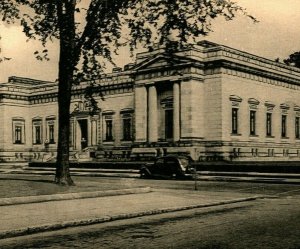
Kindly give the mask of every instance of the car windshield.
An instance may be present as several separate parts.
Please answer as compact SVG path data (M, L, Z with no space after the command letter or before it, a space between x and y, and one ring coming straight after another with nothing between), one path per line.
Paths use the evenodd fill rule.
M189 165L189 160L186 158L178 158L182 166L185 168Z

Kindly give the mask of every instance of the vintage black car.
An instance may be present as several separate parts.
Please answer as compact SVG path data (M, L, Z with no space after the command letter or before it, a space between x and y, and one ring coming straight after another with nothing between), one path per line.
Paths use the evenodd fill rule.
M162 157L158 157L155 161L154 163L150 163L143 165L140 169L140 177L143 178L174 178L172 177L181 178L185 178L192 177L193 172L194 174L194 169L191 163L193 163L192 162L191 158L184 156L164 156Z

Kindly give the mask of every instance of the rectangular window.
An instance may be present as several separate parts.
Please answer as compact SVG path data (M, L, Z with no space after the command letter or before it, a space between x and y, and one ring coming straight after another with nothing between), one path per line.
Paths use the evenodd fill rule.
M300 129L299 125L300 117L296 117L295 120L295 136L296 138L300 138Z
M165 110L165 139L172 139L173 137L173 110Z
M266 136L272 136L272 113L267 113L266 116Z
M232 108L232 134L238 134L238 109L236 108Z
M105 139L106 137L106 141L112 141L113 139L113 124L112 120L105 120L106 124L106 134Z
M131 118L125 118L127 119L123 119L123 140L126 141L130 141L132 140L131 125Z
M22 138L22 126L16 125L15 128L15 143L17 144L21 144L23 143Z
M41 126L35 126L35 144L41 144Z
M287 135L287 117L286 115L282 115L281 126L281 137L286 137Z
M256 135L256 111L251 110L250 113L250 135Z
M55 143L54 128L54 124L50 124L48 125L49 131L49 143L53 143L51 144Z
M39 121L35 120L34 122L33 120L33 144L42 144L42 121Z
M55 144L55 117L50 117L52 118L47 117L49 118L46 118L46 138L45 143L51 144Z
M21 119L19 120L13 120L12 125L13 123L13 135L12 133L13 137L12 140L14 144L24 144L25 142L25 121Z

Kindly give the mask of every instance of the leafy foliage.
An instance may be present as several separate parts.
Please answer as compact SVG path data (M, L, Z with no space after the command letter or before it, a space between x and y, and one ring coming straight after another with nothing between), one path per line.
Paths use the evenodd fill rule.
M140 44L151 49L154 43L165 44L171 41L176 41L181 45L195 41L200 37L212 31L211 21L221 15L227 20L231 20L239 13L243 14L256 21L256 19L250 15L241 7L230 0L120 0L92 0L88 1L74 0L3 0L0 4L0 15L4 21L9 22L20 20L24 32L29 39L39 39L43 46L56 39L60 39L60 30L61 26L58 19L58 5L62 4L64 9L73 4L74 10L76 30L75 39L76 53L74 59L74 69L79 77L76 82L98 78L102 70L103 64L98 63L104 58L113 64L112 53L117 53L116 49L121 46L129 45L132 52ZM35 52L36 57L40 60L47 59L48 51ZM122 32L124 28L128 30L127 37L122 37ZM80 72L77 66L80 60L82 66Z
M300 52L296 52L294 53L288 56L290 57L284 60L284 63L288 65L293 66L300 68Z
M129 46L131 53L139 45L149 49L153 49L153 44L157 43L168 48L174 48L172 44L176 44L175 49L194 41L207 34L212 31L211 21L218 17L223 17L227 20L231 20L238 14L246 15L255 22L257 20L231 0L1 0L0 7L0 16L4 22L9 23L19 21L26 36L30 39L39 40L45 48L41 51L36 51L35 55L38 60L49 60L46 45L54 40L59 40L60 45L58 105L59 109L59 138L57 152L57 160L56 179L58 183L65 181L69 184L73 183L70 177L68 168L69 152L69 113L72 85L84 81L90 81L92 86L87 88L86 97L90 102L91 107L97 110L97 103L93 97L93 89L96 85L96 79L100 79L106 62L114 64L112 56L120 46Z

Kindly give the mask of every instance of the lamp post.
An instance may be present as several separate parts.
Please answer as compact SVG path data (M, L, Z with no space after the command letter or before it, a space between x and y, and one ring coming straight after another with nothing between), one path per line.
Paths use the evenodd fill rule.
M194 190L198 190L197 177L197 172L196 165L193 170L194 184Z

